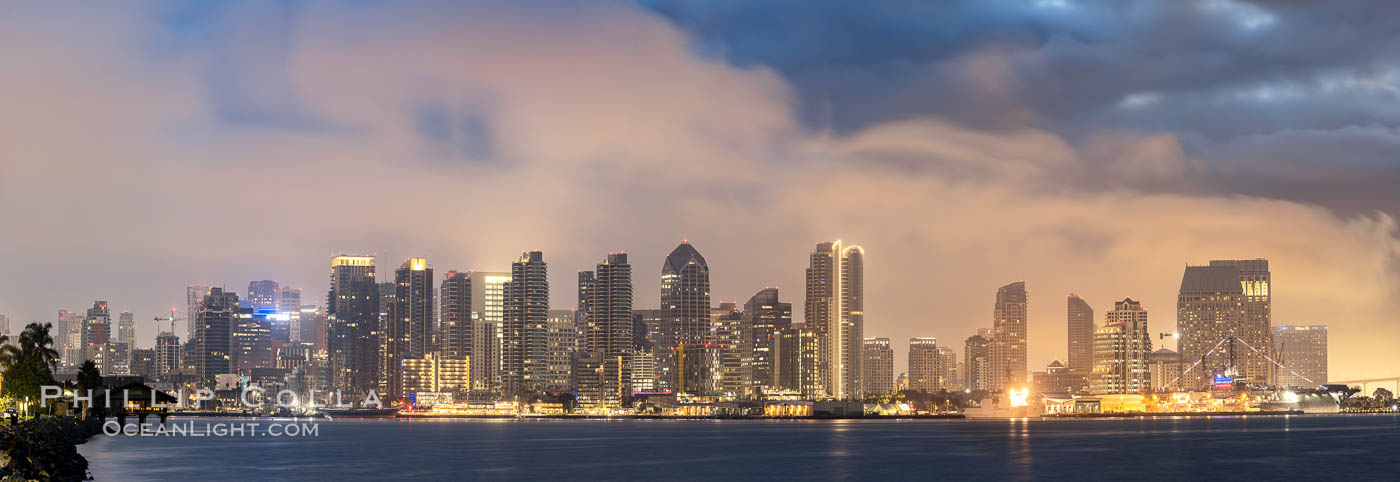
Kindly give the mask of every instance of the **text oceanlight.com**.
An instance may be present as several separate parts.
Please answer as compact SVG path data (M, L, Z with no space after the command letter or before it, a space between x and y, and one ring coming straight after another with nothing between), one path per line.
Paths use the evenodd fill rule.
M245 422L241 421L204 423L196 424L193 420L182 423L146 424L129 423L123 424L116 421L108 421L103 424L103 432L110 436L178 436L201 437L314 437L319 436L319 425L314 422Z

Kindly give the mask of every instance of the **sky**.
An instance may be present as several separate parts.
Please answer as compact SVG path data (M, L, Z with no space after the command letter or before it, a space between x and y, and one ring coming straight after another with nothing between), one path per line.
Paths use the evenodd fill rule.
M99 298L137 314L139 346L153 343L156 315L183 304L185 285L207 282L243 293L250 279L271 279L302 288L305 302L323 299L333 254L377 253L382 278L407 257L426 257L436 270L504 270L525 250L540 249L549 265L553 308L575 306L575 273L620 250L632 258L637 308L656 306L663 257L682 239L690 240L712 267L712 301L743 301L762 288L776 285L801 315L803 271L815 243L840 239L866 248L866 336L890 337L902 372L908 337L934 336L961 354L963 339L991 323L995 289L1021 279L1028 285L1031 370L1065 357L1066 294L1078 293L1101 314L1126 296L1144 303L1152 333L1174 331L1176 293L1184 266L1216 259L1269 258L1274 279L1273 324L1329 324L1332 379L1400 374L1400 227L1400 35L1400 17L1386 1L1313 2L1280 0L978 0L935 2L848 2L835 0L568 2L355 2L7 2L0 11L0 310L19 324L55 320L58 309L83 310Z

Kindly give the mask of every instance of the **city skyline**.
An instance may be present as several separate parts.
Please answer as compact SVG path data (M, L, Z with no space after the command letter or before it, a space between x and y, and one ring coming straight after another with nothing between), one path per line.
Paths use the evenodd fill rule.
M743 301L765 286L778 286L796 303L810 244L844 238L868 249L864 336L889 337L898 352L911 336L961 340L988 324L988 292L1020 279L1029 286L1028 365L1032 371L1066 355L1063 295L1077 293L1099 310L1128 296L1155 314L1171 313L1183 266L1215 259L1269 259L1275 280L1274 325L1328 325L1333 377L1400 370L1400 355L1387 348L1400 337L1395 178L1393 34L1374 18L1306 2L1132 2L1140 9L1089 2L956 3L939 12L815 5L817 29L804 29L779 1L715 10L664 2L561 5L356 5L89 6L80 13L55 5L12 5L0 25L16 39L0 46L3 57L29 60L3 66L13 114L0 121L9 142L0 144L0 310L15 327L104 300L135 314L139 344L154 338L152 318L184 305L185 286L212 283L238 292L257 279L302 288L304 302L321 298L327 259L340 252L379 254L382 282L402 259L426 256L440 270L504 271L523 249L547 252L555 287L573 285L566 273L593 266L602 252L626 250L635 266L636 308L656 306L660 263L679 239L690 238L711 265L712 302ZM571 290L554 289L550 306L570 306ZM746 18L773 21L755 41ZM1156 316L1151 330L1170 331L1174 316ZM1348 32L1302 45L1315 31ZM928 30L890 20L927 19ZM948 21L969 24L947 38Z

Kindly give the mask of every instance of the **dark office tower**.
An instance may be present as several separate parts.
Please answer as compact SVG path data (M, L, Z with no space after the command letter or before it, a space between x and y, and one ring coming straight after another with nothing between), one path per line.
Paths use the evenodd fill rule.
M1208 266L1187 266L1184 273L1177 304L1177 326L1180 333L1179 348L1183 363L1193 364L1209 353L1201 368L1182 379L1181 386L1189 388L1203 388L1211 374L1237 373L1238 379L1251 383L1266 384L1271 381L1271 362L1242 345L1246 343L1266 356L1271 352L1270 332L1271 320L1270 274L1267 259L1250 260L1212 260ZM1230 334L1238 335L1243 342L1228 343L1211 352L1220 341Z
M440 350L444 359L461 360L467 359L472 351L472 300L471 277L464 273L449 271L444 277L440 288L439 315L441 338Z
M625 253L611 253L602 263L598 264L594 273L593 286L586 302L593 312L589 315L591 325L590 346L586 347L589 356L596 358L600 364L601 376L599 383L598 403L607 406L618 406L631 392L631 366L633 351L633 321L632 311L633 291L631 268Z
M990 390L990 374L992 367L992 351L993 339L989 330L981 329L978 334L968 338L965 342L964 363L964 388L972 390Z
M843 247L842 241L831 243L820 243L810 255L810 263L806 273L806 308L804 315L807 327L824 331L829 335L826 343L827 351L824 359L827 393L836 399L847 399L860 396L863 391L861 384L863 357L861 353L863 346L863 248L855 245Z
M83 348L82 356L84 360L93 360L99 367L103 367L111 330L110 313L107 302L100 300L93 303L93 307L87 310L87 315L83 322L81 334L81 344Z
M280 287L277 305L277 311L281 313L291 313L298 312L301 307L301 289L288 286Z
M703 256L688 242L682 242L666 258L661 271L660 305L666 319L665 342L670 348L680 344L699 345L707 343L710 329L710 285L709 268Z
M434 306L433 271L424 258L409 258L395 271L394 294L388 305L381 328L380 372L379 379L380 390L390 400L402 399L402 361L409 359L422 359L429 351L433 320ZM381 294L381 305L385 301Z
M181 364L181 349L179 337L172 331L163 331L157 335L156 341L155 352L154 371L157 376L163 376L168 374L177 372L180 368Z
M331 371L331 386L344 392L347 397L374 389L376 384L379 312L379 289L375 279L374 256L338 256L333 258L327 302L327 340Z
M1029 383L1027 367L1027 302L1028 298L1024 283L1019 281L999 288L994 308L994 317L991 372L989 376L991 390L1001 390L1012 388L1020 388Z
M511 279L504 285L504 297L501 377L503 388L507 394L529 395L545 390L548 379L548 331L549 289L547 277L547 266L540 251L531 251L523 254L512 266Z
M239 299L235 293L225 291L220 287L211 288L200 304L196 313L196 346L194 356L198 376L207 381L213 379L216 375L233 373L233 333L238 314Z
M277 310L280 296L280 291L278 282L273 280L250 281L247 295L250 306L254 311L261 310Z
M1088 303L1076 294L1070 293L1067 298L1068 360L1067 368L1077 390L1081 389L1085 384L1087 377L1093 368L1093 342L1095 326L1093 309Z
M753 386L750 392L756 395L762 393L764 389L771 390L779 387L776 378L776 353L779 333L792 325L792 303L779 302L779 288L767 288L758 292L744 304L744 316L749 318L751 354L751 381Z
M232 337L232 365L235 373L248 374L257 368L273 368L272 325L273 321L268 317L276 312L268 309L256 310L252 308L239 307L235 310Z

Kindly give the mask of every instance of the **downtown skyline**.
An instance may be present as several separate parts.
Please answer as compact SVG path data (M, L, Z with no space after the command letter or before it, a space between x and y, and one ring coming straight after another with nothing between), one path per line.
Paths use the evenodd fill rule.
M1152 332L1170 331L1182 267L1215 259L1269 259L1276 279L1274 325L1329 325L1333 376L1354 378L1400 367L1393 343L1400 339L1395 178L1395 40L1385 16L1296 2L1070 2L955 2L936 12L820 3L816 30L797 28L781 1L723 9L663 1L574 5L357 5L93 6L81 13L50 5L11 5L0 24L13 41L0 44L5 76L14 114L0 119L0 305L12 328L104 300L135 315L139 345L155 337L151 318L185 305L184 286L203 283L242 292L250 280L272 279L302 289L304 302L321 297L326 260L340 252L378 254L383 277L404 259L423 256L439 270L506 271L523 250L546 253L553 287L573 286L572 271L594 267L604 252L627 251L634 267L635 308L657 307L659 264L678 239L691 237L711 265L712 304L744 301L764 286L780 286L801 320L802 267L814 240L852 239L868 249L864 336L888 337L899 354L909 337L963 338L991 324L988 292L1021 279L1032 293L1027 321L1030 370L1065 357L1064 295L1078 293L1100 312L1130 296L1153 314ZM572 289L551 289L551 307L573 306ZM771 19L770 35L755 37L746 18ZM969 25L948 38L944 18ZM905 27L902 18L928 19L929 29Z

